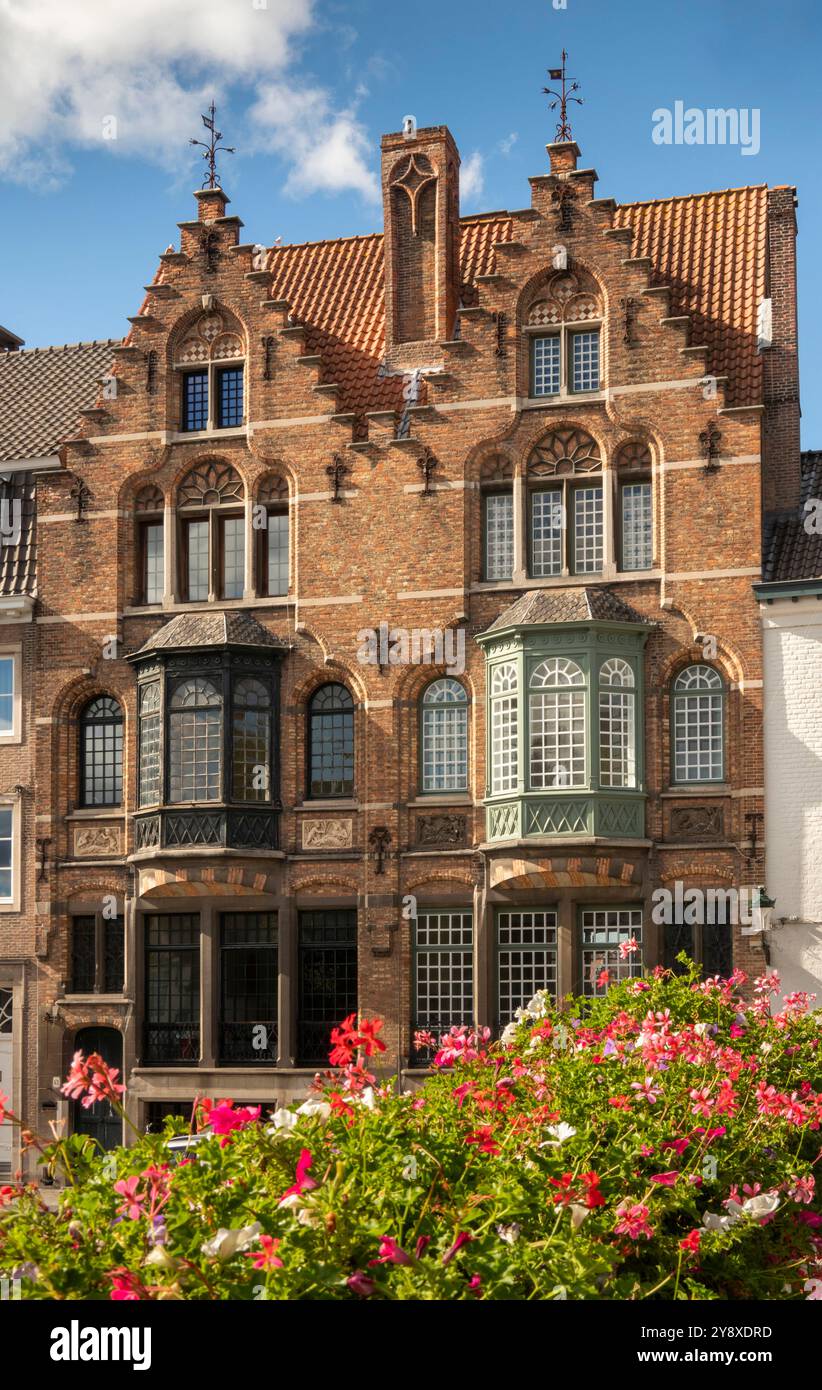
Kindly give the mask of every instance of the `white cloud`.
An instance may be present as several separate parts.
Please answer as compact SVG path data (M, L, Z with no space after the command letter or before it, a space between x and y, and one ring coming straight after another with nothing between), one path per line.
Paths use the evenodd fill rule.
M285 83L275 83L262 86L257 101L249 113L257 149L279 153L291 159L292 167L285 189L295 197L316 191L334 193L347 188L356 190L370 201L379 199L379 185L369 163L370 143L353 107L346 111L333 112L326 92L319 88L296 88Z
M352 111L335 111L330 93L299 80L295 74L296 48L316 25L315 0L0 0L0 175L49 190L69 175L71 149L101 146L112 153L146 158L176 172L192 168L188 137L203 134L199 115L213 95L219 106L236 83L257 110L255 133L261 135L268 96L276 87L295 109L311 109L318 124L309 138L297 139L296 122L281 118L271 132L270 146L292 167L287 186L293 191L356 189L370 197L373 186L365 133ZM240 143L239 120L234 118L231 143Z
M506 157L510 154L512 149L518 138L518 133L513 132L499 142L498 147L499 151Z
M470 202L476 199L482 194L484 187L484 161L483 156L479 151L475 151L463 160L460 171L460 197L462 202Z

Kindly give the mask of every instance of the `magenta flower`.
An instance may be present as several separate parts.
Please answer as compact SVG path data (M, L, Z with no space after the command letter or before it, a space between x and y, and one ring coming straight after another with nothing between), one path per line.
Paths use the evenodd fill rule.
M445 1253L442 1257L442 1263L445 1267L464 1245L474 1240L474 1237L469 1232L460 1232L451 1247Z
M363 1298L371 1297L376 1291L377 1286L374 1280L361 1271L357 1271L346 1280L347 1287L353 1292Z
M614 1227L615 1233L628 1235L632 1239L636 1240L643 1236L649 1240L654 1230L649 1224L648 1219L650 1214L648 1207L641 1203L632 1204L625 1200L618 1208L616 1214L618 1219Z
M651 1176L650 1180L658 1185L672 1187L677 1181L680 1175L679 1171L671 1170L670 1171L659 1173Z
M138 1197L138 1190L140 1183L140 1176L132 1176L127 1179L116 1181L113 1190L124 1198L124 1202L118 1209L118 1214L122 1214L133 1220L139 1220L144 1214L145 1210L144 1205L145 1197Z
M380 1241L379 1256L368 1263L372 1265L389 1263L397 1265L410 1265L412 1261L409 1255L402 1249L393 1237L383 1236Z

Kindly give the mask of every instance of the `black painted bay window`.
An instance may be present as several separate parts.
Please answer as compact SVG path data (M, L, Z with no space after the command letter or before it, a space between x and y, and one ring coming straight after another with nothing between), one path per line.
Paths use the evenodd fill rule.
M137 850L213 844L239 848L276 848L279 774L278 701L280 642L243 612L179 616L132 658L138 669L138 790L139 810L135 829Z

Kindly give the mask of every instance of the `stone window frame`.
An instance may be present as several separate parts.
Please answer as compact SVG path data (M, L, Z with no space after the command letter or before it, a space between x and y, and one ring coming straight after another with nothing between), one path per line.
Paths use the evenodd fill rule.
M125 973L126 969L125 952L126 926L125 916L122 911L115 918L108 917L100 910L78 904L70 906L68 915L69 939L66 979L64 983L64 996L72 998L119 999L125 997ZM83 918L94 918L94 933L95 981L91 991L81 991L72 989L73 979L76 920ZM106 931L117 922L122 936L123 960L123 975L119 990L105 990L105 971Z

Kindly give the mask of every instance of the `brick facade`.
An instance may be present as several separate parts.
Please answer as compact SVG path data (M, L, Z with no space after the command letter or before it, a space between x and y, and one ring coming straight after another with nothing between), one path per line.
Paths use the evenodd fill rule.
M551 172L532 178L529 207L459 222L457 148L443 127L383 138L384 257L375 238L271 250L263 263L219 189L197 194L197 218L181 223L180 250L167 250L124 344L114 350L114 379L63 446L63 470L38 476L37 619L25 632L37 666L27 677L27 765L6 771L5 786L34 779L38 835L50 839L44 880L36 882L29 825L24 903L10 938L38 984L25 1051L32 1058L37 1016L38 1106L54 1101L50 1078L63 1071L80 1027L119 1028L136 1119L145 1124L149 1102L189 1100L197 1091L270 1101L299 1094L312 1072L298 1057L298 913L323 909L356 910L359 1009L386 1018L387 1069L409 1066L413 922L402 906L473 913L475 1017L497 1022L495 916L498 909L555 909L560 989L580 983L579 912L586 908L643 908L645 961L661 961L665 946L649 912L656 887L730 888L763 883L762 640L751 585L761 572L762 503L792 505L796 386L793 190L748 190L757 282L745 242L729 272L725 295L755 314L767 281L773 302L774 352L762 373L751 334L694 321L680 310L678 280L636 249L651 214L667 236L677 204L621 206L595 196L595 171L578 168L575 145L550 146ZM565 593L584 584L605 586L648 625L644 661L644 832L635 835L546 834L491 840L486 829L486 656L476 640L527 590ZM136 654L177 614L220 607L245 611L281 642L278 848L138 845ZM604 556L599 573L538 578L527 575L527 468L534 449L563 430L591 438L603 462ZM218 1065L216 1004L220 913L278 912L280 1065ZM363 630L439 630L464 636L468 737L467 791L421 794L419 698L441 667L362 663ZM202 1009L199 1065L145 1066L143 931L147 913L200 913ZM176 490L193 466L215 462L233 467L245 487L245 571L241 598L184 603ZM528 314L555 274L559 246L577 285L588 286L602 309L600 390L548 400L531 397ZM241 340L245 367L245 423L186 436L181 428L179 356L206 313ZM672 782L671 684L680 670L708 659L724 686L724 779L685 788ZM312 693L331 680L346 687L354 701L354 788L347 798L312 799L307 783L306 710ZM80 998L67 992L72 915L95 913L111 894L127 924L124 995ZM116 698L124 712L123 807L79 807L79 713L98 693ZM653 503L653 565L638 575L618 568L615 464L625 446L648 451ZM252 505L272 474L287 484L291 530L288 595L260 595ZM149 484L160 491L165 522L164 598L142 604L136 498ZM497 484L513 492L516 535L512 580L488 580L483 563L483 498ZM764 962L759 938L734 932L734 963L758 975ZM402 371L423 373L402 426ZM700 435L719 429L718 466L706 470ZM319 308L301 313L281 288L288 277ZM89 491L79 521L71 490L79 479ZM35 1081L29 1064L25 1113L34 1120Z

